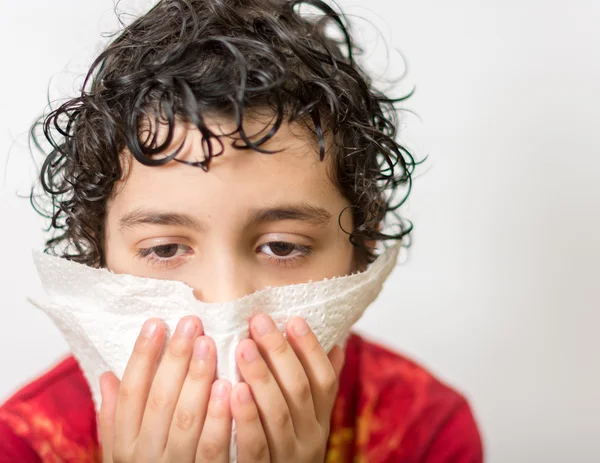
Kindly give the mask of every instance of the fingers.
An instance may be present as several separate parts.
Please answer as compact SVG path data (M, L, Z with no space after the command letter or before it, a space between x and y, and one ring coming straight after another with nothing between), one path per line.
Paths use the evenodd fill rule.
M112 450L114 435L115 416L117 403L118 391L120 382L112 372L106 372L100 378L100 384L102 399L99 415L100 439L102 454L102 461L107 463L112 461Z
M270 370L273 374L283 394L291 414L295 431L298 436L307 431L314 421L314 407L309 380L299 359L283 335L269 316L261 314L254 317L251 322L251 334Z
M327 355L313 332L302 318L296 317L288 322L287 331L288 338L310 382L314 407L318 422L324 427L328 427L333 406L337 395L339 375L343 366L344 356L342 349L338 348L332 350L331 359Z
M147 461L161 455L169 461L229 462L232 417L236 424L239 462L286 461L298 456L310 460L324 452L332 408L337 394L338 380L344 361L343 349L336 347L327 355L304 320L297 318L291 320L287 327L287 340L268 315L258 315L250 322L251 339L242 340L236 351L236 360L245 383L238 384L233 391L229 382L222 380L214 381L216 369L216 347L210 338L203 336L202 324L197 317L186 316L180 321L159 365L158 361L164 342L164 327L160 320L148 320L140 333L120 384L113 374L104 374L101 381L102 405L99 416L100 432L107 457L121 459L135 456Z
M245 383L239 383L233 389L231 396L231 405L232 415L236 425L236 436L238 463L252 463L269 462L269 449L266 435L261 422L259 412L251 393L249 386Z
M270 456L273 461L286 461L288 449L293 448L296 435L289 408L277 382L259 351L255 342L250 339L244 339L238 346L236 353L236 359L243 379L250 387L257 406L270 449Z
M164 326L159 319L150 319L145 323L135 344L133 352L127 364L119 390L115 421L115 428L119 430L114 449L115 454L123 456L129 453L139 433L148 396L165 336Z
M212 386L214 380L216 368L216 348L213 341L209 337L201 336L195 341L188 373L183 385L170 427L166 451L167 461L181 462L186 461L188 455L195 455L199 439L204 423Z
M236 358L241 373L252 393L268 445L268 457L273 461L292 461L292 458L309 461L320 460L325 450L329 429L331 412L337 395L338 377L343 365L343 351L339 348L334 348L328 357L312 331L302 318L293 318L287 325L287 340L267 315L256 315L250 323L251 338L240 343L236 352ZM243 388L238 401L237 395L232 398L232 412L241 422L246 415L247 422L238 433L238 441L248 445L255 443L259 449L254 452L260 455L261 431L257 420L252 414L253 409L250 403L242 408ZM244 454L241 450L237 453L241 458ZM245 410L245 415L235 407Z
M229 382L225 380L217 380L213 384L209 403L205 421L197 448L196 457L196 463L205 462L229 463L229 447L231 435L231 419L230 402L231 386Z
M173 416L181 390L189 370L194 343L197 337L203 333L202 322L195 316L186 316L181 319L168 343L163 357L153 380L149 393L140 431L139 439L148 455L158 455L162 454L166 446Z

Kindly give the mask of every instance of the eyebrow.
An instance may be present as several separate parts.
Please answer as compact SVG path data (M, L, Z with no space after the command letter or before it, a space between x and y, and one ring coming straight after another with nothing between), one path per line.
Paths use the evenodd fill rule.
M312 205L308 203L299 203L301 204L280 205L264 208L257 209L252 212L249 219L246 223L246 227L260 223L270 223L288 220L293 220L306 222L321 227L325 226L331 222L332 214L323 207ZM133 228L145 225L180 226L193 229L201 232L205 230L203 224L191 216L187 214L148 209L137 209L126 214L120 218L119 223L121 229Z
M258 223L266 223L287 220L292 220L303 221L318 226L325 226L331 221L332 217L331 213L322 207L304 203L289 205L280 205L268 208L257 209L250 217L248 221L247 226Z
M200 223L190 216L186 214L168 212L164 211L140 209L137 209L126 214L120 218L119 223L121 229L133 228L145 225L181 226L200 231L204 231L204 227Z

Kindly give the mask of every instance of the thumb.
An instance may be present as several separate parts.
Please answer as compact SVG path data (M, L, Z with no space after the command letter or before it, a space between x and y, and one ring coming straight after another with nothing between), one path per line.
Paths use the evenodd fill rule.
M100 438L102 458L102 463L108 463L112 462L112 451L114 435L114 430L117 400L120 382L116 376L111 372L104 372L100 378L100 385L102 400L99 415Z

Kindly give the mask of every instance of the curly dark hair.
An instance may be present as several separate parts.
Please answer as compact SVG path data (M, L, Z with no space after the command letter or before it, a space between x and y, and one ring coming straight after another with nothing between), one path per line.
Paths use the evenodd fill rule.
M413 223L400 217L397 210L410 195L412 171L417 164L408 150L395 140L397 133L397 104L413 94L393 99L374 89L372 82L354 58L361 51L352 40L346 18L321 0L296 1L278 0L161 0L148 12L123 29L92 63L78 95L38 119L29 131L36 147L45 154L40 176L43 195L30 195L35 209L51 220L52 235L46 242L46 251L91 266L105 266L103 243L106 207L117 181L125 174L121 155L126 148L138 162L152 166L175 160L208 170L212 158L222 153L222 140L205 125L205 117L212 114L230 117L236 126L234 147L269 152L261 146L274 135L283 122L302 122L317 140L320 159L331 156L332 180L351 204L354 228L347 232L360 262L369 263L377 257L369 241L393 239L400 240L411 232ZM171 143L176 120L194 124L204 137L202 163L176 159L179 149L167 154L163 152ZM268 132L257 141L245 132L242 122L250 109L269 108L273 116ZM169 127L165 141L157 143L157 132L141 137L140 128L144 121L164 122ZM388 213L397 218L398 232L383 232L382 225ZM300 4L308 4L320 14L306 16L297 10ZM393 199L400 185L409 186L402 200ZM40 127L51 148L43 150L38 133ZM342 41L327 33L332 23L342 35Z

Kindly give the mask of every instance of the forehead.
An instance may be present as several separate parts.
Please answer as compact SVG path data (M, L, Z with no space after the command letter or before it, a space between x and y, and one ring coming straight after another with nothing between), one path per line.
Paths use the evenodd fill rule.
M239 149L232 146L233 138L221 136L223 154L212 158L207 173L200 168L173 161L161 166L145 166L126 153L126 175L116 188L109 207L121 209L141 205L160 205L175 211L187 212L191 204L197 207L209 207L210 202L215 203L222 209L226 200L231 210L260 205L267 206L271 203L312 201L334 211L345 205L345 200L331 180L330 156L326 155L325 160L320 161L315 140L307 128L296 124L284 123L272 139L260 146L266 149L280 152L265 155L250 149ZM194 162L203 160L202 135L195 127L191 128L179 122L175 127L173 140L164 154L168 154L184 143L177 159ZM231 133L236 126L229 120L214 120L209 127L215 134ZM260 130L268 128L263 120L250 120L244 124L247 134L256 134L256 140L265 134ZM159 144L166 131L163 125L158 134ZM221 152L221 147L215 142L214 151Z

